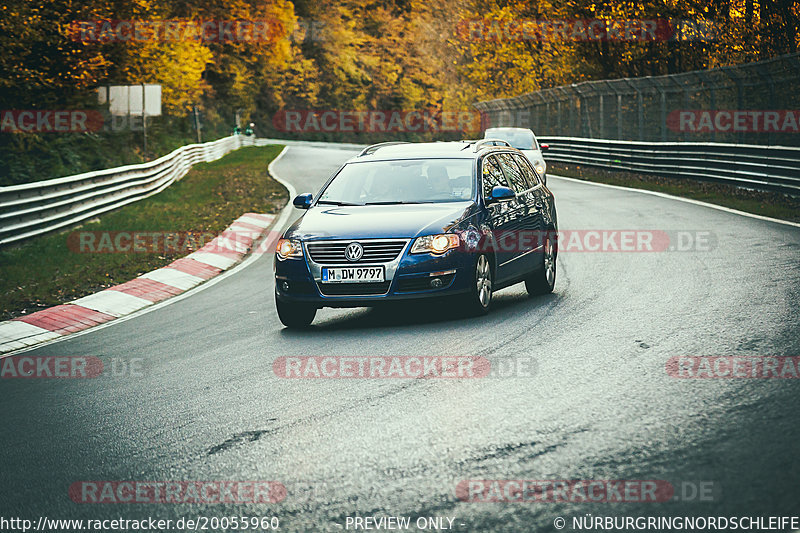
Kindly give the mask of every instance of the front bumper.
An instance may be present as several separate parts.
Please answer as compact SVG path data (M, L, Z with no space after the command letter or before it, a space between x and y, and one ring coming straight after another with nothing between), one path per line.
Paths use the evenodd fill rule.
M360 262L342 266L385 266L385 281L381 283L322 283L322 266L336 266L318 264L312 260L304 243L304 257L297 259L275 260L275 283L276 297L282 301L313 304L319 307L361 307L378 305L382 302L435 298L465 293L470 290L470 282L474 258L472 254L458 250L452 250L440 256L426 253L420 254L409 254L410 240L394 261L383 263Z

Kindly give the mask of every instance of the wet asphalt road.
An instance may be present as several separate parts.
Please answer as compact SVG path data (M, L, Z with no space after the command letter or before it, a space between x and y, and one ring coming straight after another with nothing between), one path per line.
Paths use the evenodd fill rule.
M696 380L671 378L664 369L669 357L688 355L800 356L800 229L663 198L551 178L562 229L710 230L716 243L712 250L651 253L561 253L555 294L529 299L521 284L496 294L492 312L484 318L465 318L442 305L404 306L379 310L322 310L308 332L282 330L273 306L272 256L267 256L207 289L149 313L34 350L27 355L86 355L142 361L139 374L83 380L0 380L0 403L2 407L0 515L30 518L122 518L243 515L279 517L283 531L342 531L350 516L450 516L455 531L555 531L553 519L577 516L776 515L798 514L800 429L799 380ZM481 355L496 364L528 361L532 370L527 376L452 380L289 380L276 378L271 367L276 357L301 355ZM670 501L663 503L481 503L458 501L455 486L469 479L567 479L668 480L674 487L713 486L710 501ZM68 496L69 484L83 480L278 480L288 488L286 500L276 505L74 504ZM275 169L300 192L314 191L353 151L292 146Z

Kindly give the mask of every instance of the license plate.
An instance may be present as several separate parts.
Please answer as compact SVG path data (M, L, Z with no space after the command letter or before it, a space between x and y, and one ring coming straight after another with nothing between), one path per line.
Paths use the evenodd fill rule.
M355 283L384 282L384 266L365 266L363 267L341 267L329 268L327 267L322 269L322 281L328 283Z

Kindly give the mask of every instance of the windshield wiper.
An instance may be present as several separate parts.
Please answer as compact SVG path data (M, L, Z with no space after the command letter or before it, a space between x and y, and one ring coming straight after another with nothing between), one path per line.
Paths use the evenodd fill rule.
M384 205L405 204L419 204L424 203L426 202L410 201L383 201L379 202L368 202L362 205Z
M360 204L344 202L333 201L325 200L319 200L318 199L317 204L333 205L340 206L361 206L366 204Z

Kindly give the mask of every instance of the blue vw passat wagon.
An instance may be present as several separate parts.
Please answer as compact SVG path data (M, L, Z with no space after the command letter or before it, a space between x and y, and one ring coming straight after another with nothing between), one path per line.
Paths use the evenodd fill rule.
M556 280L557 222L554 197L526 157L503 140L487 139L478 141L423 143L383 143L369 147L343 165L323 186L316 197L305 193L294 198L294 206L307 211L287 229L277 244L275 263L276 306L281 322L288 327L308 327L319 308L375 306L382 302L454 296L474 315L488 312L494 291L523 281L530 295L552 292Z

